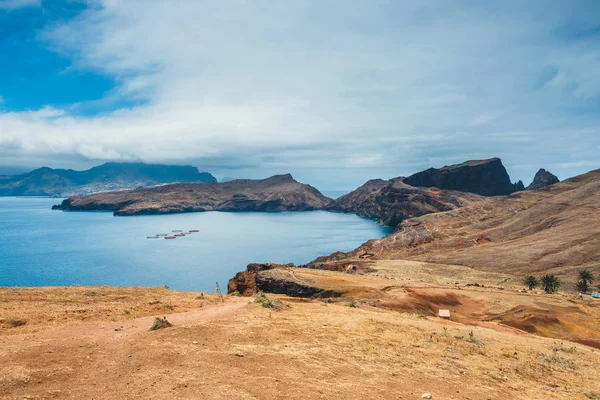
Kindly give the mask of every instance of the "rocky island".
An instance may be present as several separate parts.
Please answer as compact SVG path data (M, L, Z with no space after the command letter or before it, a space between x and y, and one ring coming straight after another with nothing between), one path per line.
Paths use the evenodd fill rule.
M304 211L321 209L330 203L330 199L311 186L297 182L289 173L260 180L235 180L221 183L199 184L176 184L157 187L95 194L68 198L52 209L75 211L110 211L119 216L146 214L161 214L206 211Z

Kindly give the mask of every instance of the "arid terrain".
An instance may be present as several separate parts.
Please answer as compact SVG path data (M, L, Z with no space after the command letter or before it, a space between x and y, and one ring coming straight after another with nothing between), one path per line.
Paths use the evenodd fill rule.
M343 260L369 259L373 260L388 259L418 260L443 264L462 265L481 270L510 273L522 277L528 274L552 273L563 279L567 290L573 290L577 271L585 267L600 275L600 178L600 169L590 172L541 189L522 191L506 196L482 197L463 206L443 212L432 213L402 221L394 233L380 240L372 240L355 250L345 254L339 253L316 260L320 263Z
M592 399L600 393L600 353L597 349L568 341L535 336L491 321L471 324L462 317L448 321L429 315L418 309L409 310L343 299L334 302L283 297L278 311L267 308L247 297L226 296L223 303L218 296L143 288L72 287L62 288L0 289L1 314L12 316L3 320L0 330L0 399L88 398L92 399L183 398L232 399L317 399L336 398L359 399L420 399L422 394L430 393L434 399ZM447 291L443 301L470 299L466 313L498 313L515 303L581 308L598 311L593 305L564 296L512 293L508 298L496 289L464 287ZM367 277L347 274L343 276L385 291L402 292L417 302L434 304L439 301L442 289L423 285L409 291L404 273L394 274L397 266L389 265L389 270L380 270ZM154 316L165 316L174 326L157 331L148 331ZM469 271L458 268L452 276L495 283L497 276L469 276ZM331 276L330 285L344 284L327 271L302 270L316 275ZM11 327L10 320L26 320L23 326ZM483 309L476 299L489 303ZM519 299L505 304L507 298ZM388 282L394 289L381 286Z
M336 202L348 212L372 212L381 219L401 220L394 233L382 239L369 241L353 251L320 257L307 265L250 264L229 281L227 296L172 291L168 289L99 287L0 288L0 399L87 398L332 399L600 399L600 299L580 295L575 289L576 274L584 268L600 275L600 169L549 186L493 197L457 191L409 186L399 180L372 181ZM312 193L310 188L285 177L258 182L259 203L279 188L275 197L297 207L305 197L280 196L282 187L289 193ZM556 274L563 283L558 293L524 289L523 278L528 275ZM101 202L102 207L117 204L129 213L151 207L150 192L170 196L168 187L134 191L140 203ZM156 317L165 317L173 326L150 332ZM227 197L239 189L239 180L226 191ZM440 309L449 312L449 318L439 318ZM315 197L323 206L328 199ZM249 201L233 196L232 201Z

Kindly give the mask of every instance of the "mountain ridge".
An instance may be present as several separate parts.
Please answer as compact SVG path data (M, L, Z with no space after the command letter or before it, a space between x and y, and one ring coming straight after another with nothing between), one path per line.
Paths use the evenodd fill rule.
M198 167L160 164L108 162L82 171L78 171L70 169L54 169L45 166L21 175L0 177L0 196L45 196L64 197L116 190L132 189L141 186L147 187L177 182L200 182L207 183L216 182L216 178L209 173L199 171Z

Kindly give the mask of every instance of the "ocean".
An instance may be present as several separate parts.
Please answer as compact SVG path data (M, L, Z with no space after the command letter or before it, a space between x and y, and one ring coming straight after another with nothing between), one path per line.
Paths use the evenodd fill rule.
M109 212L68 212L51 210L51 206L63 200L54 198L0 197L0 286L34 286L97 285L169 287L178 290L213 292L217 281L225 293L228 279L252 262L296 263L301 264L336 251L348 251L371 239L384 237L391 229L352 214L344 214L321 211L269 213L241 212L207 212L165 215L115 217ZM200 231L172 240L145 238L160 233L170 233L174 230L188 231L193 229Z

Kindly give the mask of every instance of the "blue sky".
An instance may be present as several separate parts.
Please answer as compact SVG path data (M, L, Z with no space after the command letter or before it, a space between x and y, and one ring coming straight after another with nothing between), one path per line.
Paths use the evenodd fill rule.
M193 164L216 175L257 178L287 172L322 189L352 189L370 178L406 175L425 168L497 156L502 158L513 180L521 179L527 184L541 166L564 178L600 167L600 1L506 1L502 2L436 1L236 1L0 0L0 166L86 168L105 161L143 161Z

